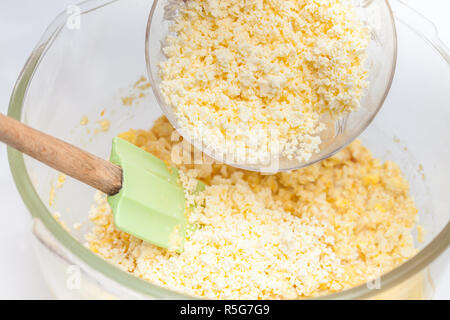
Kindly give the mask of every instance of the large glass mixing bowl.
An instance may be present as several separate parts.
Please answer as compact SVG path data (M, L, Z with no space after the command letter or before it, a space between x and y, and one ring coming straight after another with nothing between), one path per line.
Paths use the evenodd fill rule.
M109 156L112 138L117 134L130 128L149 128L154 120L162 115L158 102L151 92L143 99L129 105L130 87L142 76L146 74L145 47L145 30L152 1L130 0L90 0L79 5L80 15L74 10L60 15L49 27L33 51L18 80L11 98L9 115L31 126L65 140L104 158ZM449 65L417 35L402 24L398 24L399 38L399 58L395 80L383 109L360 138L381 160L393 160L399 164L411 185L411 191L419 210L420 220L426 231L424 242L417 242L418 254L394 270L382 276L377 283L364 284L326 297L340 299L386 297L394 298L431 297L431 280L438 284L447 254L435 260L450 244L450 201L448 195L450 188L450 106L450 74ZM136 278L105 261L84 246L84 236L92 226L88 220L88 212L93 201L94 189L68 178L62 188L57 187L58 173L10 148L8 154L11 168L17 187L33 218L33 242L45 277L55 295L60 298L183 298L187 297ZM68 233L52 216L56 211L72 232ZM108 131L101 130L107 119L111 124ZM81 229L71 227L77 222L82 222ZM81 121L86 115L90 122Z
M166 59L161 49L165 39L170 33L169 28L177 14L179 7L185 5L184 0L154 0L147 27L146 46L147 67L153 91L161 108L171 123L183 137L198 149L221 162L244 169L264 172L283 171L298 169L329 157L351 142L363 132L371 122L383 104L389 90L394 74L397 54L395 25L392 14L387 1L374 1L360 0L354 1L362 21L369 27L371 40L368 49L367 67L369 71L368 79L369 84L361 101L361 109L337 120L325 116L320 120L326 125L326 129L320 133L321 140L320 151L314 154L306 161L291 159L279 154L272 154L270 162L259 161L255 163L253 157L240 157L216 152L210 148L204 148L201 139L192 139L187 131L178 123L173 107L166 104L160 89L161 82L159 68L160 63Z

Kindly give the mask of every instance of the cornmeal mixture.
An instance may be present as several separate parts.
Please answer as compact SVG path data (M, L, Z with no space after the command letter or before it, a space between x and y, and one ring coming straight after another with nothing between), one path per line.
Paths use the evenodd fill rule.
M172 108L179 125L197 145L201 143L219 158L244 152L245 161L252 163L265 162L270 156L281 155L289 159L305 161L318 151L321 140L319 133L326 129L321 119L322 115L337 117L358 109L363 90L366 86L367 71L365 65L370 35L350 0L248 0L244 1L226 0L189 0L180 2L179 14L171 28L172 34L167 37L163 49L167 59L160 64L161 92L168 105Z
M186 240L184 252L180 254L156 247L115 229L112 214L104 195L98 194L90 215L95 227L87 237L89 249L127 272L157 285L198 297L238 299L274 299L310 297L338 291L363 283L392 269L414 255L415 251L411 230L417 218L417 210L409 193L409 186L398 166L390 161L383 163L372 157L368 150L356 141L333 157L306 168L287 173L272 175L262 175L219 164L205 165L178 165L185 187L193 176L208 184L205 191L189 200L196 202L196 208L188 219L199 226ZM173 128L165 118L160 118L150 130L130 130L120 136L173 165L171 154L178 142L172 142Z

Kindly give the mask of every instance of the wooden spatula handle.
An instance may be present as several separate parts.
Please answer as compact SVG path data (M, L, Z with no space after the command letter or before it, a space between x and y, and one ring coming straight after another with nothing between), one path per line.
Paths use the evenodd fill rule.
M113 195L119 192L122 186L122 169L118 166L82 150L70 144L29 127L14 119L0 114L0 140L12 147L57 170L91 186L109 195Z

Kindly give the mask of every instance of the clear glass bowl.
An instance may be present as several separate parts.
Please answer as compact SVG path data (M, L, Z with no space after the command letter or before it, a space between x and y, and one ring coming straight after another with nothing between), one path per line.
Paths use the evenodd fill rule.
M368 81L369 85L361 101L361 108L339 120L334 120L326 116L322 117L322 121L328 127L320 134L322 142L320 146L320 151L312 155L308 161L289 160L286 156L278 156L278 160L267 163L254 163L231 156L219 156L215 153L204 149L201 141L191 139L187 131L182 128L178 123L172 107L166 104L160 90L159 64L166 59L161 49L164 39L170 34L169 27L177 13L180 6L184 5L184 0L155 0L152 7L147 28L146 41L147 39L146 49L147 67L153 91L162 110L171 123L183 137L198 149L221 162L248 170L261 171L286 171L304 167L329 157L350 143L364 131L374 118L381 107L389 91L394 74L397 54L395 25L392 14L387 1L374 1L360 0L354 1L358 9L358 13L362 20L370 29L371 40L368 49L367 67L369 71Z
M124 106L121 98L129 95L129 86L146 73L145 48L145 31L151 2L138 0L90 0L82 3L79 29L67 21L68 17L64 12L51 24L33 51L18 80L12 95L8 114L31 126L61 138L104 158L108 158L112 138L117 134L130 128L149 128L162 113L156 98L151 94L131 106ZM450 201L448 195L450 188L450 126L449 89L450 81L449 64L411 30L399 24L399 58L395 80L385 106L361 137L364 144L373 150L375 156L399 163L411 185L411 191L419 208L420 222L426 229L425 242L416 244L420 250L417 255L394 270L382 276L378 283L363 285L326 297L335 299L362 298L411 298L430 297L431 281L438 282L448 254L436 259L450 244ZM18 189L33 218L34 245L45 277L57 298L189 298L143 281L115 267L88 250L84 245L84 234L92 227L87 218L95 190L69 178L62 188L54 188L59 173L12 149L8 149L9 162ZM111 120L110 131L95 133L103 119ZM73 232L68 233L51 215L59 211L61 218ZM88 116L89 124L84 126L79 123L83 116ZM72 228L75 222L83 222L80 231ZM409 54L413 47L417 54ZM54 193L53 204L48 203Z

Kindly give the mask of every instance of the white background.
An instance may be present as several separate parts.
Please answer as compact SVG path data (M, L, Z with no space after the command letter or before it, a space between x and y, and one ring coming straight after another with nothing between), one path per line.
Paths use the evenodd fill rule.
M44 299L53 298L42 277L30 241L30 217L14 185L7 162L6 148L0 145L0 216L2 220L0 224L0 299ZM26 60L45 29L57 14L66 9L68 5L77 3L77 0L0 0L0 112L6 113L10 96L15 82ZM434 21L441 32L441 39L450 47L450 0L404 0ZM450 299L450 265L448 265L441 282L437 284L435 298Z

